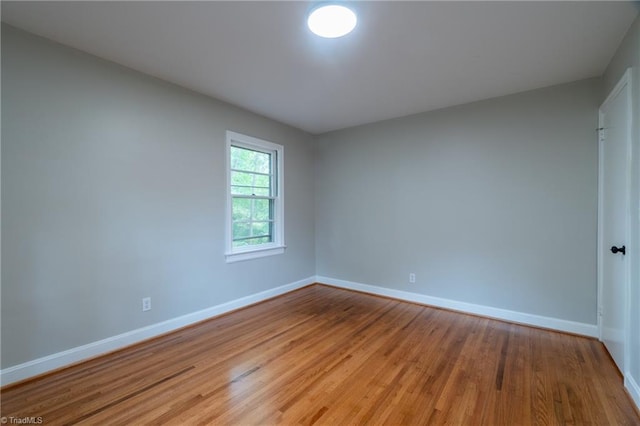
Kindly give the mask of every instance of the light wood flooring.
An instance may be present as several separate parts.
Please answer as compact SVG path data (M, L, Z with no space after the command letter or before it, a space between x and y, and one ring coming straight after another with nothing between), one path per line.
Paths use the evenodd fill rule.
M622 380L603 346L597 340L522 326L318 285L314 285L23 384L1 390L2 417L41 416L43 424L141 425L146 424L227 424L231 425L312 424L337 425L375 424L492 425L639 425L640 419L622 386Z

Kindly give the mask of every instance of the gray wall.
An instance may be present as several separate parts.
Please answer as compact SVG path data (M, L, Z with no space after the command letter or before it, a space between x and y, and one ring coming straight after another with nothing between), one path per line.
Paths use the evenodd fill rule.
M316 273L324 276L521 312L592 324L596 323L597 142L596 129L601 81L593 79L324 134L318 138L316 170ZM408 272L416 272L418 282L408 285Z
M4 368L315 275L313 185L313 139L308 134L228 105L3 25L2 30L2 323L2 364ZM224 262L225 184L225 133L227 129L279 143L285 146L285 235L288 248L284 255L231 264ZM152 311L141 313L141 297L152 296Z
M640 196L640 17L638 17L630 28L608 67L604 75L603 101L619 80L628 67L633 67L632 79L634 118L633 144L634 148L632 163L632 226L631 230L633 238L629 243L629 256L631 256L631 340L630 344L631 348L630 372L636 383L640 385L640 255Z

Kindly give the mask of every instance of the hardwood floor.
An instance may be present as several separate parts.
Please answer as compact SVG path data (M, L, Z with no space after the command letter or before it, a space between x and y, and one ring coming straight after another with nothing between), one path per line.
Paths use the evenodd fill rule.
M622 380L602 345L596 340L537 329L323 286L315 285L26 383L2 390L2 416L20 418L28 416L42 417L43 424L241 424L342 424L552 425L556 424L639 425L640 419L622 386Z

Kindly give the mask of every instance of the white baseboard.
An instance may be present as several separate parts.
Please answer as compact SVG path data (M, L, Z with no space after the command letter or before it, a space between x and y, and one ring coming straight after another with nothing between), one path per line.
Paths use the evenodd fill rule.
M338 287L392 298L468 313L507 321L592 337L598 337L597 325L588 324L524 313L487 306L474 304L398 290L326 277L317 275L316 282Z
M0 373L0 385L5 385L23 380L122 348L178 329L213 317L228 312L298 289L315 282L315 277L310 277L299 281L271 289L178 317L94 342L3 369Z
M640 385L635 380L631 374L627 373L624 379L624 384L636 406L640 411Z

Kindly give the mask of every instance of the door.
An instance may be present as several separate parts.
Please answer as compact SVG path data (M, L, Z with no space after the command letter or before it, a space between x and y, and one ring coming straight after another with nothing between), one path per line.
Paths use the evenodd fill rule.
M629 261L628 250L630 218L629 201L630 194L631 146L631 92L630 71L627 71L600 108L599 143L599 227L598 248L599 270L598 279L599 289L600 337L621 372L625 373L625 352L628 345L629 289Z

